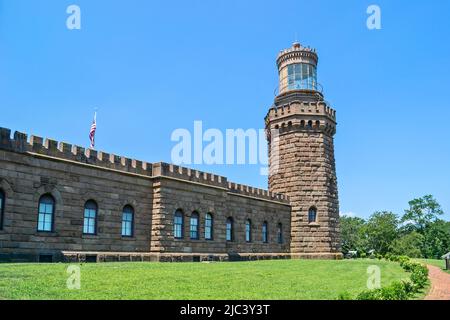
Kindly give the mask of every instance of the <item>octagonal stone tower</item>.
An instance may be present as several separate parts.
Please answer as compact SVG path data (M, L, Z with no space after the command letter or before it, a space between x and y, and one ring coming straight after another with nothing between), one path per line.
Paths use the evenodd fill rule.
M293 257L320 258L341 258L339 220L339 207L334 152L334 136L336 129L336 117L335 112L324 99L321 87L317 81L317 69L318 57L314 49L304 47L295 42L291 48L281 51L277 58L279 77L279 89L273 105L265 118L267 135L269 146L269 191L289 195L292 207L291 220L291 253Z

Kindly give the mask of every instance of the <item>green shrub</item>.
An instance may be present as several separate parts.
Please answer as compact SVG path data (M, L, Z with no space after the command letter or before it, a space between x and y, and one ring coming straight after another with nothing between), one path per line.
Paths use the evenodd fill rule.
M366 290L358 294L356 298L358 300L406 300L414 295L413 294L424 288L428 282L428 269L423 264L411 261L409 257L393 255L388 253L385 257L386 260L398 262L405 271L411 273L409 281L396 281L385 287L378 289ZM380 255L377 254L378 260Z
M411 259L407 256L399 256L398 261L400 264L400 265L404 262L406 262L410 260Z
M366 253L364 252L363 251L360 255L360 259L361 258L363 259L367 257Z
M382 293L381 289L374 289L372 290L367 290L363 291L357 295L356 300L383 300L382 297Z
M415 266L411 274L411 279L412 283L416 286L417 289L421 289L425 287L428 281L428 271L426 267L421 265L416 265L418 266Z
M416 294L416 288L413 282L409 280L403 280L402 282L403 284L405 293L409 296L412 296L415 292Z
M410 296L411 295L407 293L405 289L405 285L403 282L395 281L388 286L381 289L381 294L382 300L407 300Z
M379 289L367 290L362 292L357 296L356 300L406 300L412 296L414 292L413 286L411 282L396 281L387 286Z

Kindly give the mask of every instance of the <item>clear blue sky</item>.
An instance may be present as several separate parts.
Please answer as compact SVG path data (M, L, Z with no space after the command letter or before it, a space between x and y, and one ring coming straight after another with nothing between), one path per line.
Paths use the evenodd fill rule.
M279 50L290 46L296 36L303 44L315 47L320 57L318 75L327 99L337 111L336 155L341 211L365 217L377 210L391 210L401 215L410 199L432 193L443 206L448 220L450 211L450 61L450 4L449 0L421 1L286 1L190 0L176 1L38 0L0 0L0 126L85 146L94 108L99 107L97 145L102 150L151 162L171 160L171 133L178 128L192 129L194 120L202 120L205 128L262 128L264 116L273 101L277 78L275 58ZM259 175L260 166L213 166L202 165L193 167L227 176L231 181L267 188L267 178ZM82 13L82 30L69 31L66 27L66 7L71 4L80 5ZM366 28L367 6L378 3L382 11L382 30L371 31Z

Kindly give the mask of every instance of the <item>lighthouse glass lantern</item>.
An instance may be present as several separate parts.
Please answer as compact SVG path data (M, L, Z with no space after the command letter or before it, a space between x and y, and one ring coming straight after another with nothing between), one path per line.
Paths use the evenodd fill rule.
M315 66L311 64L303 63L292 64L288 65L288 90L317 90L317 71Z

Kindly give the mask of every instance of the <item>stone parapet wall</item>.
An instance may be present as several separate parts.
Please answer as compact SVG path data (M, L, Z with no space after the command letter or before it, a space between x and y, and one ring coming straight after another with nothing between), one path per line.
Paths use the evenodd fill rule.
M11 139L11 129L0 128L0 150L10 151L21 154L25 153L34 156L59 161L68 162L81 165L90 166L107 171L115 171L122 172L126 174L138 175L150 178L159 177L163 177L188 181L214 187L226 189L230 192L262 199L285 203L289 203L288 197L282 194L276 194L269 191L235 183L228 181L226 177L166 163L150 163L104 152L85 148L67 143L32 135L28 138L27 134L16 131Z

